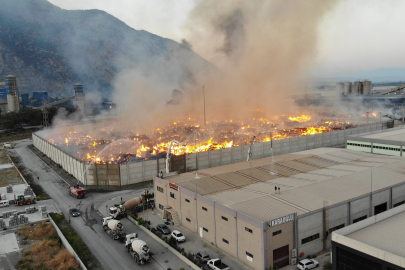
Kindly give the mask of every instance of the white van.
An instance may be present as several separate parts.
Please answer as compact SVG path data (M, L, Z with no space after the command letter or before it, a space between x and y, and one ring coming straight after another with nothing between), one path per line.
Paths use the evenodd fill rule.
M9 201L5 200L1 201L0 202L0 207L5 207L9 206Z
M6 150L7 148L10 149L14 148L14 144L12 143L4 143L3 145Z

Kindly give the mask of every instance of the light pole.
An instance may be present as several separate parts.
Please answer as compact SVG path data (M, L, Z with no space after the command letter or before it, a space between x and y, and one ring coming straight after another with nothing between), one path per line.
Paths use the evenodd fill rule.
M204 127L206 127L206 116L205 101L205 94L204 85L203 88L203 94L204 108Z

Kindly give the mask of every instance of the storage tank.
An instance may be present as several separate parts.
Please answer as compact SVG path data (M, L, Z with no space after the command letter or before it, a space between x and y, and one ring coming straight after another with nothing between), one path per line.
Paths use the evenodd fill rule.
M115 231L116 230L122 229L123 227L122 223L118 220L109 220L108 222L108 226L111 230Z
M129 210L142 203L142 199L140 197L137 197L133 198L123 204L123 205L127 211L128 210Z
M147 256L149 253L149 248L145 242L141 240L137 239L135 239L132 243L131 245L133 250L139 254L140 255Z

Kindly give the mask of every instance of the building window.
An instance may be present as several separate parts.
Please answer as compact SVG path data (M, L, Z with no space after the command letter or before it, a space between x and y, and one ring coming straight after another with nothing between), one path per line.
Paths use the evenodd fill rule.
M207 208L203 207L202 206L202 210L207 211L208 211Z
M272 235L275 236L282 233L282 230L280 230L273 232Z
M186 221L190 222L192 221L188 218L186 218Z
M157 190L162 193L164 192L164 189L161 187L157 186Z
M223 242L227 244L229 244L229 241L225 239L222 239Z
M208 232L208 228L207 230L204 226L203 229L203 230L207 232Z
M338 230L346 226L344 225L346 224L343 224L339 225L329 229L329 234L330 234L334 231Z
M190 200L186 199L184 200L189 203L190 203Z
M319 238L320 234L318 232L317 234L304 238L301 240L302 244L304 244L310 242Z
M227 218L223 216L221 216L222 219L226 221L228 221L228 218Z
M171 192L170 193L170 197L176 199L175 194Z
M253 255L251 253L247 252L246 251L246 255L252 258L253 258Z
M400 201L402 202L399 202L393 205L393 207L396 207L401 205L405 203L405 201Z
M164 210L164 206L160 204L159 203L159 208L162 210Z
M245 227L245 231L252 233L254 232L249 228Z
M353 224L358 222L367 218L367 215L366 215L364 216L363 216L353 220Z
M336 261L337 269L358 270L356 269L367 270L372 270L383 269L381 264L380 264L365 257L361 255L354 254L353 252L337 247L336 250Z

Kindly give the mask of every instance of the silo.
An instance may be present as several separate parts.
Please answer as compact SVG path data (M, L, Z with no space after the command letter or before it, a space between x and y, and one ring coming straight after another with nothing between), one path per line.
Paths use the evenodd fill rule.
M83 90L83 85L78 83L74 85L75 97L75 104L78 109L81 113L83 115L87 114L86 113L85 108L85 96Z
M15 75L9 75L7 76L6 77L6 81L7 95L8 111L11 112L18 112L19 110L19 96L17 84Z
M351 95L352 93L352 83L348 81L344 81L346 82L343 82L343 91L344 95Z
M364 88L363 93L365 95L371 95L372 83L371 81L365 80L363 83L363 90Z

